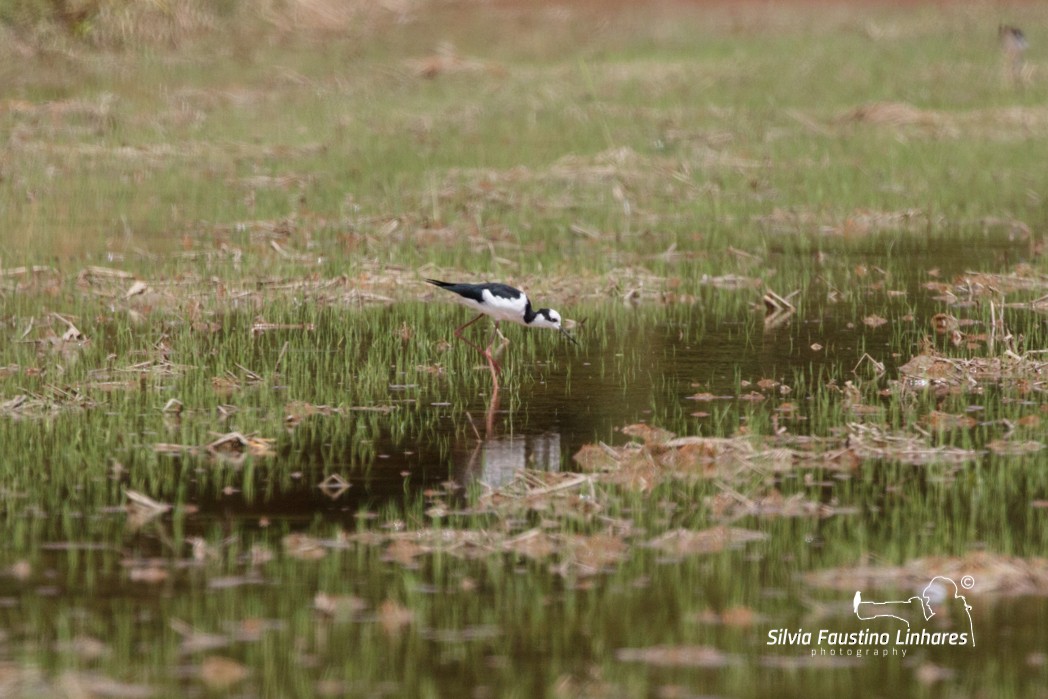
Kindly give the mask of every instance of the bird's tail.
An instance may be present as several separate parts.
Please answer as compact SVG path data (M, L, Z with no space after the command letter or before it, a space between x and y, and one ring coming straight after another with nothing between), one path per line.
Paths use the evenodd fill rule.
M434 279L427 278L424 280L428 283L442 288L446 288L454 285L451 283Z

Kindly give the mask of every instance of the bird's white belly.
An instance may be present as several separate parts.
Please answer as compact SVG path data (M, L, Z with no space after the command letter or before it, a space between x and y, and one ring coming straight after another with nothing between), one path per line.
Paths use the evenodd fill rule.
M471 308L477 312L486 314L498 321L512 322L524 325L523 313L527 303L526 297L522 296L515 299L511 299L495 296L485 290L483 293L484 303L478 303L474 300L462 297L458 299L460 303Z

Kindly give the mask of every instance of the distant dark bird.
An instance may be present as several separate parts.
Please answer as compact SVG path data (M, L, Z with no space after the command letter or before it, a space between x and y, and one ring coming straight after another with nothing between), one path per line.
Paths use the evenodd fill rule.
M998 31L999 39L1006 64L1005 68L1008 72L1012 83L1019 84L1025 81L1024 68L1024 54L1029 45L1022 30L1016 27L1001 24Z
M999 25L999 37L1004 45L1012 45L1016 50L1023 51L1029 46L1022 30L1016 27L1005 25Z
M555 329L577 345L577 341L564 329L560 314L555 310L547 308L533 309L530 301L523 291L502 283L452 283L431 279L425 281L455 294L455 301L480 313L476 317L456 329L454 334L486 357L497 390L500 367L490 350L495 336L487 348L482 349L464 337L463 331L486 315L494 319L495 333L504 340L503 348L508 343L499 330L499 321L511 322L531 327Z

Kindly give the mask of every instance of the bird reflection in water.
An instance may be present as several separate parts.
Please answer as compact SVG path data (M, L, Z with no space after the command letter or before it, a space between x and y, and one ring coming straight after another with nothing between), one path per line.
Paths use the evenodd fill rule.
M473 426L478 442L471 452L467 462L458 480L463 487L478 482L490 488L498 488L509 484L520 470L529 469L556 472L561 471L561 435L555 431L529 435L511 434L499 435L496 419L500 401L499 391L495 390L486 410L484 435L480 433L474 422Z

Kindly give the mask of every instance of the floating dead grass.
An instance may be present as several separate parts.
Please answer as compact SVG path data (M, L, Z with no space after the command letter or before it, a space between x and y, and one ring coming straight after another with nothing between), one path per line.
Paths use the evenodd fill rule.
M151 559L124 559L120 564L126 569L128 580L135 583L141 583L149 585L156 585L167 581L170 576L169 562L165 560Z
M732 606L722 610L706 609L692 615L688 618L699 624L749 629L758 623L766 621L766 617L757 613L754 609L744 606Z
M285 426L294 427L300 424L303 420L315 416L326 416L343 415L354 412L363 412L387 414L392 413L397 409L394 405L383 404L366 406L333 406L312 404L305 401L291 401L285 405Z
M29 318L25 323L25 327L14 342L34 346L38 357L58 357L67 368L76 363L84 350L91 346L92 342L77 326L74 321L79 322L78 319L52 312L41 318Z
M609 570L617 564L625 560L629 551L629 545L619 536L608 533L599 533L595 534L555 534L559 564L552 568L553 572L565 576L573 575L582 576L595 575Z
M551 573L564 576L585 577L607 572L626 559L631 549L630 543L623 536L611 530L587 534L551 531L536 527L519 533L496 529L492 530L445 528L424 528L415 530L383 533L369 532L346 535L345 542L368 546L376 546L382 549L382 560L408 568L417 568L421 556L444 555L468 560L508 554L549 564Z
M324 542L311 536L300 533L295 533L284 536L282 542L285 553L289 556L298 560L313 561L326 557L327 553L327 547Z
M128 516L128 528L136 531L149 522L172 510L173 505L157 501L144 494L128 489L124 491L128 501L126 508Z
M59 696L74 697L118 697L122 699L148 699L162 693L158 689L145 684L140 684L121 681L96 672L76 670L66 670L55 679L53 691ZM31 691L29 695L53 696L52 692L41 692ZM5 692L4 696L27 696L19 692L9 694Z
M77 391L66 391L53 386L52 396L44 396L28 393L23 393L5 400L0 397L0 417L5 417L17 420L22 419L37 419L52 418L66 412L89 409L95 406L95 402Z
M676 557L691 555L717 553L732 548L738 548L747 543L766 540L769 536L763 532L735 527L718 526L698 531L678 529L667 532L648 542L647 546Z
M780 670L788 670L795 671L800 670L809 671L813 669L834 669L860 667L863 663L863 659L854 657L850 658L838 656L824 656L808 657L799 655L765 655L760 657L760 666Z
M1002 456L1022 456L1035 453L1044 449L1045 444L1039 441L1033 440L1003 439L996 439L987 444L987 449L993 453Z
M888 460L909 465L950 464L959 464L974 461L980 457L980 451L943 445L933 445L929 434L920 431L914 432L893 432L882 426L870 424L850 423L848 427L848 445L855 457L861 460Z
M590 475L522 469L516 472L512 481L503 487L487 491L479 497L475 511L480 512L492 511L546 509L552 499L578 499L580 491L587 496L590 502L595 502L594 480Z
M619 486L619 480L607 473L557 473L521 470L508 485L482 493L471 508L455 511L442 503L439 490L431 494L433 501L426 514L437 520L451 521L456 517L492 517L493 528L425 527L402 531L398 526L341 535L337 540L327 542L309 538L304 546L301 536L295 535L295 551L303 549L309 553L302 558L320 558L326 548L342 548L349 544L380 548L382 560L409 568L419 568L422 556L443 555L470 560L505 554L548 564L552 573L578 579L607 572L626 560L637 545L673 558L716 554L768 539L766 532L721 524L702 530L676 528L649 539L627 519L615 519L602 514L615 494L596 485ZM801 496L784 497L774 490L759 498L747 498L726 486L710 504L715 518L736 519L747 516L797 516L822 517L855 512L829 503L814 503ZM694 445L688 439L654 442L650 445L666 452ZM576 520L597 531L576 532L560 529ZM520 525L539 516L541 524L521 531ZM741 446L748 459L754 453L749 445ZM719 446L732 440L714 442ZM676 448L673 442L685 442Z
M834 502L820 502L812 500L802 493L785 496L777 489L773 489L762 495L745 496L736 491L727 489L707 500L714 517L725 522L747 517L790 517L823 518L846 514L850 515L859 513L859 508L841 506Z
M645 444L633 443L617 447L601 443L583 446L573 458L584 473L592 474L595 484L611 484L629 489L648 491L668 479L714 479L724 487L770 474L804 470L852 471L865 461L887 460L910 465L926 465L934 463L957 464L976 460L982 453L978 451L934 444L930 434L922 430L902 432L871 424L849 423L841 435L820 438L800 437L784 434L761 437L744 435L732 438L675 437L662 431L629 430L649 439ZM768 500L741 498L737 507L721 507L728 517L744 512L786 516L826 516L848 511L799 499L776 500L772 494Z
M756 467L758 463L768 465L768 457L773 461L790 458L788 454L777 451L761 453L748 438L706 438L692 437L650 443L643 445L634 443L616 448L602 443L584 446L573 457L583 472L597 474L600 482L643 491L649 490L668 478L692 477L697 478L727 477Z
M616 660L627 662L637 662L657 667L679 667L720 668L740 662L734 656L712 646L692 645L660 645L641 648L621 648L615 651Z
M317 612L330 619L337 622L345 622L353 620L368 608L367 602L361 598L353 595L333 595L323 592L317 592L314 598L314 608Z
M919 421L921 425L936 431L961 430L974 428L979 422L972 415L947 413L942 411L934 410L922 417Z
M377 619L380 626L387 635L394 636L398 634L406 627L414 623L415 619L415 613L395 600L386 598L379 606L377 610Z
M482 558L499 551L501 545L508 539L504 532L472 529L434 528L425 528L411 531L391 532L382 535L376 539L373 535L365 535L362 539L350 534L348 541L362 541L383 546L384 550L383 559L409 567L415 567L415 559L420 556L438 553L464 559Z
M275 455L275 439L259 437L253 434L247 435L235 431L220 435L210 442L204 445L190 445L166 443L160 443L154 444L154 451L161 454L176 455L196 455L205 454L214 458L227 461L241 461L245 456L264 457L270 457Z
M248 677L250 673L247 667L241 663L228 657L218 656L208 656L202 660L199 670L199 677L205 686L214 691L221 691L228 690Z
M1027 265L1020 265L1013 272L1004 273L966 272L955 279L952 283L938 282L928 282L926 289L939 294L934 298L953 306L969 306L972 302L989 297L992 301L999 301L1001 308L1024 309L1039 312L1048 312L1048 275L1039 274ZM1037 295L1033 299L1021 301L1008 301L1007 297L1014 294Z
M340 535L336 540L326 541L296 534L285 538L285 550L288 555L305 560L316 560L323 557L328 549L354 545L378 548L384 561L408 568L419 568L421 557L443 555L467 560L509 555L548 565L553 574L574 578L584 578L608 572L627 559L642 533L634 530L631 521L611 519L600 514L608 494L593 489L594 475L553 473L526 470L518 473L514 481L502 488L481 495L475 507L455 513L437 502L428 511L431 517L442 520L457 516L492 516L494 528L425 527L403 531L396 526ZM678 529L644 542L644 546L674 556L713 554L767 538L762 532L732 527L719 526L699 531ZM559 528L581 514L596 531L586 532L565 531ZM529 521L528 514L541 516L541 524L521 531L520 524Z
M1003 356L995 357L949 358L933 352L917 355L899 368L900 381L904 387L917 389L930 388L952 389L961 391L976 390L980 385L995 384L1023 392L1035 391L1043 392L1048 378L1048 363L1043 354L1031 353L1019 355L1007 350Z
M1022 558L986 552L973 552L959 557L929 557L912 560L900 566L878 566L867 563L811 572L804 575L805 582L812 587L850 592L867 589L922 589L934 576L946 576L958 581L967 576L974 578L977 593L1005 596L1048 595L1048 559L1040 557Z

